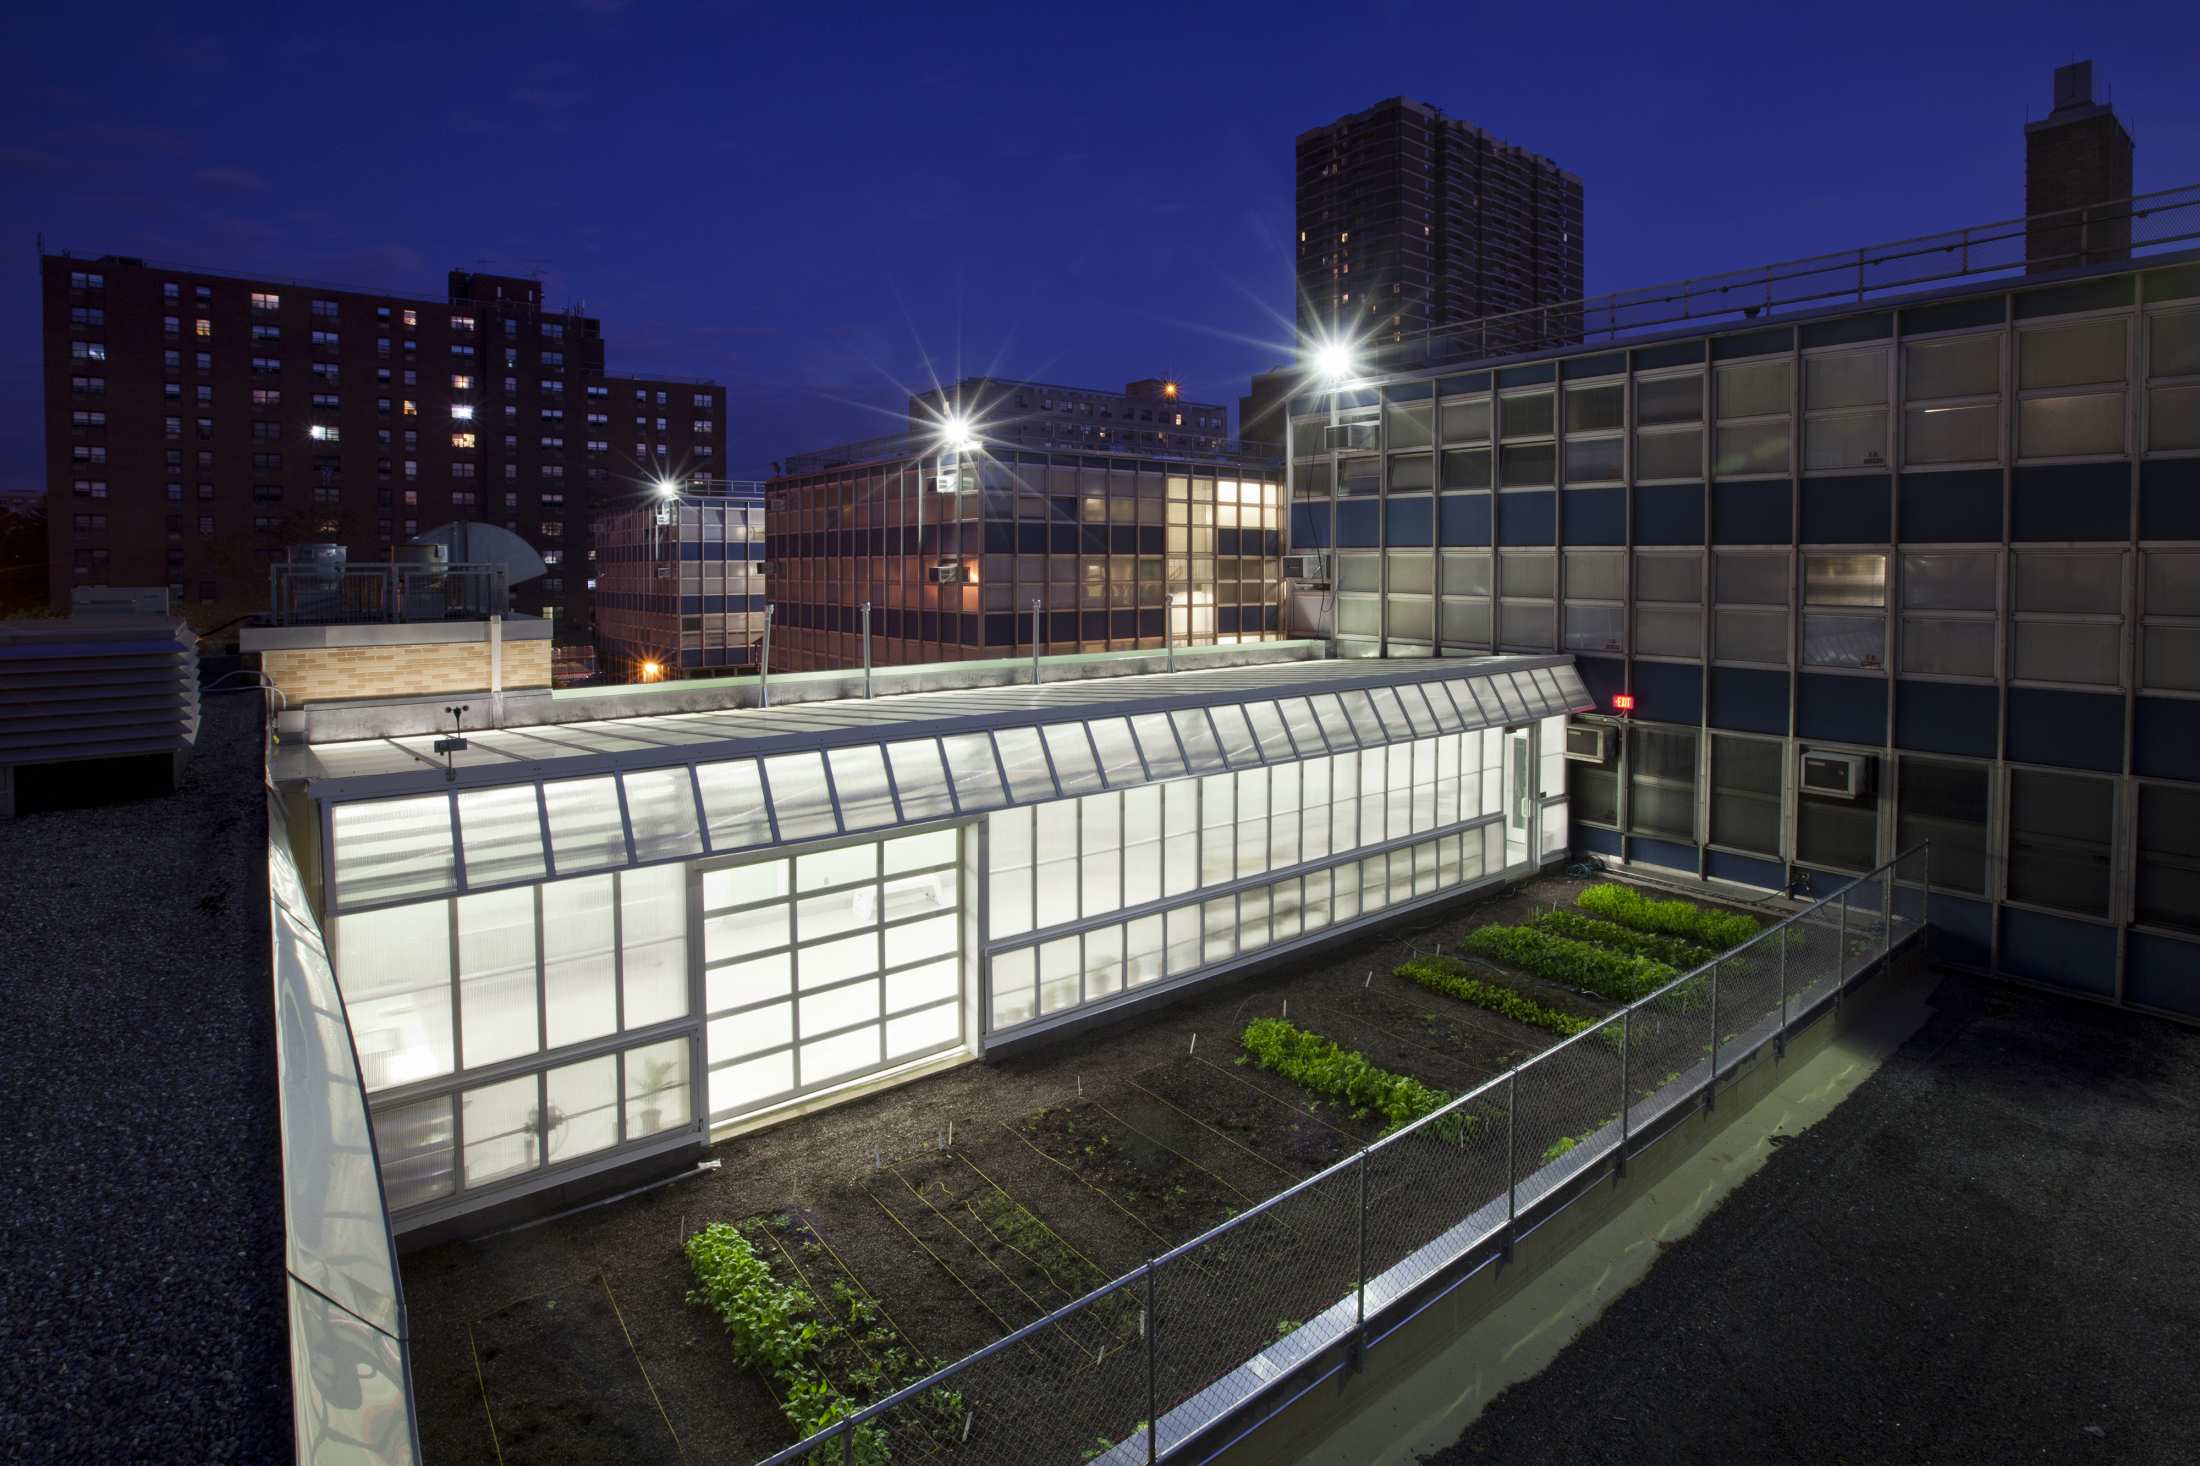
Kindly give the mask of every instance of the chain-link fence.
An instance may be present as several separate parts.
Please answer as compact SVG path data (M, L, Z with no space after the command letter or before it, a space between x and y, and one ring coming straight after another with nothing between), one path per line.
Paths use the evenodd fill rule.
M1922 844L1581 1032L1149 1262L762 1462L760 1466L867 1466L944 1456L989 1466L1096 1461L1121 1466L1167 1459L1334 1345L1379 1347L1387 1310L1473 1254L1504 1247L1591 1174L1613 1168L1734 1075L1840 1004L1847 986L1925 928L1927 847Z

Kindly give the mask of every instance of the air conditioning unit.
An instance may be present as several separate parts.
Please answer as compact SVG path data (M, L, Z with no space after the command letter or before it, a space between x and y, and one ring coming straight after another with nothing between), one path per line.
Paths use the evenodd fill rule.
M1282 557L1282 575L1285 580L1297 583L1327 585L1329 578L1327 555L1316 553L1286 555Z
M659 526L669 526L675 523L675 512L671 506L659 506L655 511L655 524Z
M673 568L670 564L660 563L653 566L655 579L673 579Z
M1325 447L1330 450L1372 450L1376 444L1376 424L1371 422L1326 425L1325 430Z
M1611 762L1613 747L1613 728L1602 724L1569 724L1565 731L1565 759L1605 766Z
M1823 797L1854 800L1864 797L1869 791L1869 765L1864 755L1806 751L1801 756L1801 792Z
M957 561L945 561L928 568L927 577L931 583L942 585L957 585L965 583L967 577L964 565Z

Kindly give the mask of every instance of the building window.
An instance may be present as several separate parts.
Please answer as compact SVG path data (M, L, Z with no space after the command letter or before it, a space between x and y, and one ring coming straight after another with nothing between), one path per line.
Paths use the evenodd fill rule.
M280 309L280 294L256 291L249 294L250 309L256 312L273 312Z
M2009 676L2017 680L2116 688L2122 685L2124 553L2116 550L2057 551L2022 550L2013 554Z
M105 285L103 274L90 272L72 271L70 275L70 287L76 290L103 289Z
M1877 865L1877 792L1880 760L1876 755L1799 748L1798 755L1807 762L1816 752L1857 758L1856 787L1851 797L1838 796L1799 789L1797 799L1795 860L1800 863L1834 871L1865 872Z
M1701 479L1704 374L1699 368L1676 374L1640 377L1635 380L1635 480Z
M1804 358L1804 469L1814 471L1884 468L1887 463L1888 383L1891 352L1886 346L1809 355Z
M2190 785L2142 784L2136 786L2138 808L2135 883L2135 920L2147 924L2200 935L2200 787Z
M309 428L309 438L315 441L335 443L340 441L340 428L334 425L313 424Z
M542 537L558 537L562 535L562 522L553 520L548 520L539 522L538 530Z
M1712 844L1778 859L1781 855L1782 776L1786 759L1785 746L1781 741L1715 734L1711 738L1710 840Z
M451 446L455 449L472 449L476 447L476 434L470 431L461 431L451 433Z
M1628 778L1628 828L1631 833L1691 844L1695 838L1697 741L1695 731L1655 729L1638 725L1627 728Z
M1807 666L1883 670L1885 642L1886 554L1859 554L1804 555L1802 661Z
M1926 758L1904 754L1898 765L1897 849L1902 852L1930 839L1928 880L1931 885L1981 895L1987 894L1988 827L1992 768L1990 764Z
M2149 453L2200 450L2200 308L2154 310L2147 315L2145 344L2147 380L2145 444Z
M1713 473L1722 478L1774 475L1784 478L1790 474L1791 363L1785 356L1719 365L1715 372L1716 408Z
M1788 616L1790 561L1787 552L1755 552L1718 550L1714 559L1713 658L1718 661L1785 668L1789 659L1789 623Z
M199 338L209 338L212 334L212 324L209 318L195 318L195 335Z
M1638 655L1695 658L1701 656L1703 552L1637 551L1635 557L1634 618L1635 650Z
M1904 347L1904 466L1959 464L1994 464L2000 462L2001 331L1982 334L1906 343Z
M2108 916L2115 787L2106 779L2020 768L2009 773L2007 899L2093 917Z
M2120 317L2025 329L2018 333L2018 456L2024 459L2119 455L2125 452L2126 387L2128 379L2128 338L2126 318Z

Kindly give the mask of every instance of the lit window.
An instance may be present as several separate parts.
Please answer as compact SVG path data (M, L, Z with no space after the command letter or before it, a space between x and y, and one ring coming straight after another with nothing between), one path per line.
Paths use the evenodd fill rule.
M251 308L256 311L274 311L280 308L280 294L264 292L252 292L250 298Z
M412 416L417 415L417 405L413 399L403 399L401 403L401 415Z
M315 441L334 442L340 441L340 431L337 426L316 424L309 427L309 437Z
M451 436L451 446L460 449L473 449L476 445L476 435L470 431L454 432Z
M417 312L412 309L405 309L402 313L402 324L409 329L417 326Z
M471 390L473 385L473 379L471 375L465 374L453 374L451 382L453 390Z
M211 337L211 321L207 318L197 318L195 322L195 334L200 338Z
M463 404L455 404L452 408L453 419L461 421L470 421L474 415L474 409L471 405Z

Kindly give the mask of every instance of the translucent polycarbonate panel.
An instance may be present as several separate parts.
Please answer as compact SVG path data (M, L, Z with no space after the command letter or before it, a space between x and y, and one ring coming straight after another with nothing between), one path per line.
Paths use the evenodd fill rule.
M546 872L542 825L536 785L528 784L461 791L456 798L467 884L474 889L507 882L540 879Z
M953 812L953 805L937 742L929 738L891 744L885 747L904 822L911 822L947 816Z
M798 892L808 893L875 879L878 873L878 846L871 842L797 855L795 862L795 885Z
M615 1146L619 1138L619 1098L616 1056L607 1054L589 1060L548 1070L545 1076L547 1102L544 1113L546 1157L552 1165Z
M1445 733L1455 733L1463 726L1456 707L1442 683L1420 684L1414 689L1426 703L1434 730Z
M951 957L888 972L884 979L885 1007L888 1013L901 1013L954 998L960 992L960 965Z
M790 1050L713 1068L709 1077L709 1103L714 1117L724 1117L788 1092L794 1087L794 1056ZM629 1135L636 1134L630 1118Z
M710 848L714 851L732 851L771 843L772 833L762 785L754 759L737 760L698 765L696 775L704 806Z
M997 807L1008 801L991 739L984 733L949 736L941 740L941 746L960 809L965 813Z
M1269 769L1269 812L1267 865L1272 869L1282 869L1298 864L1301 858L1300 851L1302 764L1290 763Z
M1359 740L1339 698L1334 694L1323 693L1312 696L1309 701L1322 733L1330 748L1339 751L1357 748Z
M941 915L902 922L883 931L883 963L886 968L904 967L927 959L951 955L957 951L959 923L952 911Z
M1080 938L1072 936L1043 943L1038 947L1039 1010L1042 1015L1055 1013L1076 1005L1080 999L1081 984L1080 963Z
M622 775L636 861L651 861L701 853L702 845L697 823L695 797L686 767L630 772Z
M1136 906L1160 898L1163 864L1162 837L1162 790L1153 785L1123 791L1121 841L1122 855L1123 903L1128 906Z
M1091 794L1104 786L1084 724L1074 722L1048 725L1040 730L1062 795Z
M1031 928L1033 916L1032 864L1033 812L1028 807L999 811L987 816L988 912L989 936L1002 937L1017 935Z
M607 776L545 782L541 789L551 832L553 856L559 874L571 874L629 863L615 780Z
M994 954L989 960L991 998L989 1028L997 1030L1027 1021L1036 1014L1036 952L1028 947L1012 952Z
M1396 688L1381 687L1371 690L1367 695L1381 724L1387 740L1401 740L1414 737L1414 728Z
M681 1037L627 1050L622 1055L624 1109L626 1136L630 1141L687 1125L692 1117L690 1068L691 1040ZM712 1103L716 1105L716 1087L714 1083Z
M1243 711L1252 729L1262 757L1271 764L1290 761L1298 756L1277 706L1273 702L1259 701L1243 705Z
M953 909L955 899L956 871L947 869L889 877L880 888L878 907L883 920L891 922Z
M960 1037L960 1019L957 1005L949 1002L888 1019L884 1026L885 1054L888 1060L900 1059L952 1044Z
M1174 896L1196 889L1199 877L1198 826L1199 783L1180 781L1163 786L1164 894Z
M896 823L897 815L881 749L873 744L831 749L827 754L834 791L845 828L851 832Z
M795 937L798 942L808 942L874 925L877 920L877 889L868 883L799 899L795 906Z
M1225 764L1222 748L1205 711L1198 709L1174 711L1168 715L1184 750L1189 774L1206 774L1222 769Z
M1282 699L1278 705L1299 757L1311 757L1327 751L1327 745L1311 704L1304 696Z
M467 1188L475 1188L531 1170L540 1164L541 1120L538 1076L533 1074L465 1091L461 1098L464 1141L463 1175Z
M796 954L796 978L798 990L809 991L875 973L880 965L878 932L873 929L847 936L834 938L799 948Z
M1124 927L1126 986L1135 987L1157 980L1164 974L1164 953L1166 941L1165 919L1156 914L1129 921Z
M460 1061L465 1068L478 1068L534 1052L540 1047L536 927L536 890L529 887L467 895L455 901L459 961Z
M1268 805L1269 769L1252 769L1238 773L1235 798L1236 810L1236 853L1237 873L1240 877L1261 874L1268 869Z
M448 900L435 901L339 916L335 920L335 968L358 1054L363 1085L370 1092L449 1074L454 1065L450 917Z
M1349 721L1357 742L1364 747L1379 747L1388 740L1380 718L1365 692L1355 690L1338 694L1338 701Z
M705 919L703 934L705 963L716 963L764 952L787 945L791 939L791 918L789 906L781 901Z
M959 833L956 829L943 829L893 839L881 843L883 873L888 876L952 865L957 861Z
M881 993L878 980L871 978L846 985L804 995L798 1002L797 1020L799 1031L805 1035L818 1035L877 1020L881 1015Z
M802 1045L799 1051L801 1083L806 1087L829 1082L881 1062L881 1032L875 1024L849 1033Z
M1128 722L1122 718L1093 719L1087 727L1099 755L1101 771L1109 788L1119 788L1144 782L1146 774Z
M335 902L339 909L371 902L450 891L455 882L450 802L444 794L337 804L331 814Z
M1077 913L1078 802L1066 800L1040 805L1035 810L1035 924L1042 928L1073 920Z
M787 843L829 836L838 832L821 756L813 751L768 756L762 763L780 840Z
M1200 831L1200 885L1212 885L1230 881L1235 875L1235 775L1225 774L1204 777L1199 783Z
M1084 938L1083 967L1084 1002L1114 995L1123 988L1123 928L1119 925L1109 925L1086 933Z
M685 869L675 864L621 873L619 877L620 933L624 1028L633 1029L684 1017L688 1012L687 910Z
M714 911L784 896L791 892L791 861L784 859L756 860L706 871L702 875L702 904L705 910Z
M790 954L784 951L708 969L705 979L705 1000L707 1008L714 1012L746 1006L788 996L792 991L792 962Z
M556 1048L611 1033L618 1027L612 876L600 875L549 883L542 887L542 936L547 1047Z
M1227 765L1234 769L1261 763L1261 753L1242 707L1236 704L1220 704L1209 709Z
M1080 915L1087 918L1118 910L1122 904L1123 837L1120 793L1110 793L1088 797L1080 801Z
M1140 751L1153 779L1180 778L1186 771L1183 757L1168 719L1164 714L1140 714L1129 719Z
M999 730L994 739L1011 797L1021 803L1050 800L1058 796L1038 730L1028 728Z
M1201 903L1194 902L1169 910L1166 914L1166 939L1164 958L1166 976L1175 977L1198 969L1204 962L1202 951Z
M373 1111L371 1117L386 1204L392 1213L451 1194L455 1186L453 1096L438 1095Z

